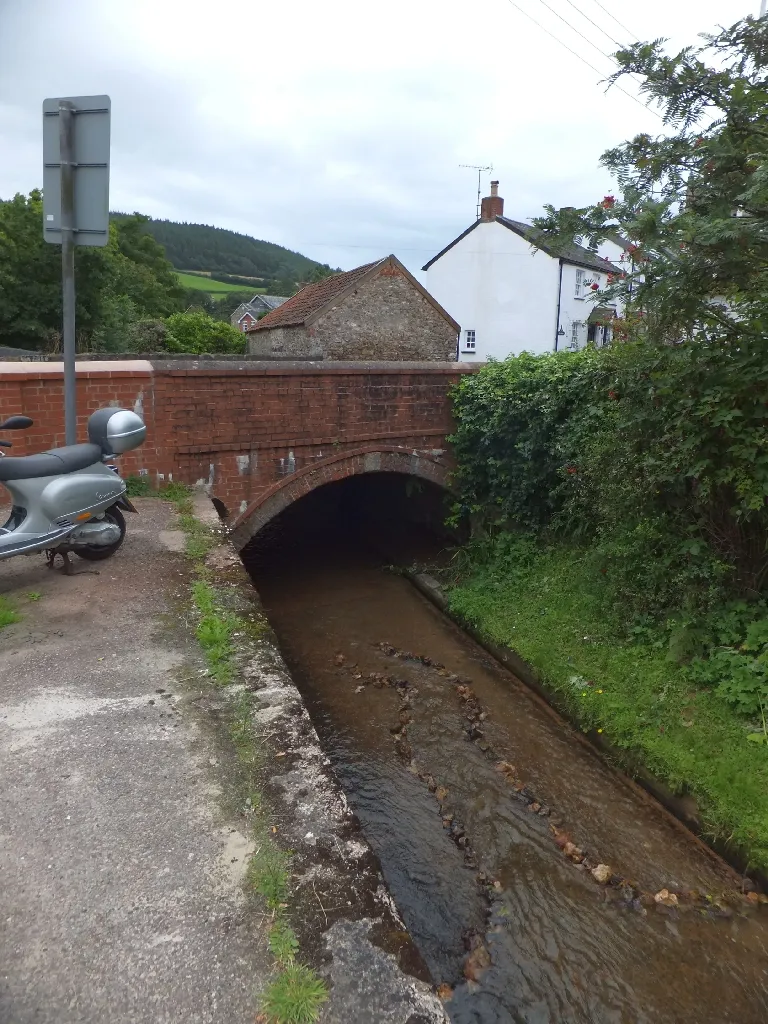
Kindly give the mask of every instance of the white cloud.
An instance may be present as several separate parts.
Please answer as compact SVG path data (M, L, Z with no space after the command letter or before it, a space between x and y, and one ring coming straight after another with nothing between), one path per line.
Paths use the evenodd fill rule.
M0 197L40 184L40 103L45 96L110 93L113 106L111 207L216 224L285 244L334 265L350 267L393 250L415 269L474 219L475 178L458 164L493 162L510 215L525 218L537 214L545 202L579 205L612 187L597 162L602 151L640 130L659 131L660 121L621 93L604 95L597 76L504 0L390 0L385 6L338 0L319 4L296 0L271 5L247 0L187 0L29 0L14 4L0 2ZM695 34L749 12L725 9L722 0L646 0L646 4L616 11L643 39L670 35L674 46L695 42ZM605 73L610 64L535 0L517 0L527 11ZM547 2L608 53L613 45L563 0ZM576 5L622 42L627 35L591 0Z

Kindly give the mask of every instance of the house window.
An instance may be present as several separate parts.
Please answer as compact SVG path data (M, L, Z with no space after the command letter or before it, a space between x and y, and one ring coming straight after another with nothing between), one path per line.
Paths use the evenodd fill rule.
M581 300L584 297L583 293L584 285L585 271L577 268L576 273L574 297Z
M465 330L462 348L462 352L476 352L476 334L475 330Z
M573 321L571 329L571 336L570 347L573 349L579 349L579 344L580 333L582 325L581 322Z

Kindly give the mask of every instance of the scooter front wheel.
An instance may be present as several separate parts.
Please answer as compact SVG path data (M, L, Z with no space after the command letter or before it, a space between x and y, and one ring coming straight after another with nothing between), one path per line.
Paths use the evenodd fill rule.
M126 530L126 524L122 512L117 506L113 505L106 511L104 519L118 526L120 533L119 538L109 545L79 547L74 549L74 553L84 560L91 561L99 561L107 559L117 551L124 541Z

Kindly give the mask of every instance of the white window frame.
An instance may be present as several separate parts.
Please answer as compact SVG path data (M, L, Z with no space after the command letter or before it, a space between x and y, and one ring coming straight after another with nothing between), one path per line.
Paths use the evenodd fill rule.
M473 329L465 329L462 341L462 353L476 353L476 331Z
M581 328L583 327L583 323L575 320L571 324L571 333L570 348L574 350L578 350L580 341Z
M574 298L579 299L584 299L584 291L586 271L577 267L576 272L574 294Z

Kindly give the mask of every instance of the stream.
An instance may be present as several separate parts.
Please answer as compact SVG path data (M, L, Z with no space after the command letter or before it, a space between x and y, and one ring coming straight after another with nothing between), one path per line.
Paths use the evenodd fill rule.
M452 1024L519 1022L530 1024L759 1024L768 1020L768 906L751 907L739 893L739 878L657 804L602 761L565 722L431 604L401 575L387 569L360 515L342 514L338 492L332 503L313 495L292 507L261 553L246 561L289 666L347 796L380 863L391 894L440 991ZM430 546L417 525L406 532L416 548ZM378 512L399 513L373 494Z

